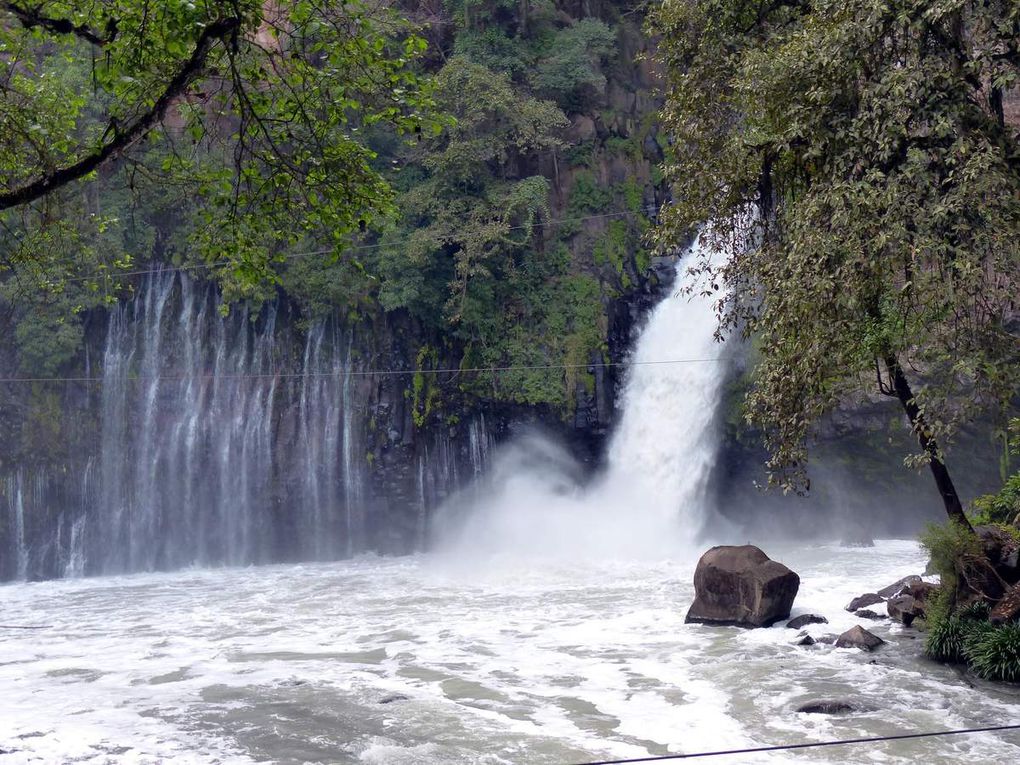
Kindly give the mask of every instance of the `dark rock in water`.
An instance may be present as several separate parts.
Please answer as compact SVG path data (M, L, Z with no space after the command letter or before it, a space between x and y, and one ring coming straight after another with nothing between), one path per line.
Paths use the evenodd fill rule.
M835 642L836 647L842 648L851 647L859 648L863 650L870 651L885 643L882 639L865 629L860 625L856 625L840 635Z
M906 587L906 586L921 582L921 577L917 575L910 575L897 581L892 584L877 591L877 594L884 599L888 599L900 594Z
M879 620L885 618L880 614L874 611L867 609L860 609L854 612L854 615L858 617L873 620Z
M883 602L883 597L875 593L867 593L852 600L845 610L853 612L868 606Z
M994 607L989 616L989 621L995 624L1003 624L1016 620L1020 615L1020 584L1014 584Z
M922 601L906 592L891 599L886 603L888 613L891 618L900 622L906 626L910 626L916 618L924 618L925 614L924 606Z
M847 700L816 700L804 704L797 708L797 713L824 714L839 714L857 711L862 711L862 707L859 705Z
M787 624L786 627L794 629L800 629L810 624L823 624L828 623L827 618L814 614L804 614L790 620Z
M796 641L795 645L800 646L810 646L816 643L815 639L808 635L804 635L797 641Z
M834 634L827 634L815 638L815 642L820 644L833 645L837 641L838 636Z
M686 617L686 622L753 627L766 627L778 621L788 618L799 587L799 576L781 563L772 560L760 549L751 545L738 546L719 546L711 548L699 560L694 577L696 597Z
M379 700L378 704L388 704L400 701L408 700L410 698L408 696L400 694L392 694L394 695L387 696Z

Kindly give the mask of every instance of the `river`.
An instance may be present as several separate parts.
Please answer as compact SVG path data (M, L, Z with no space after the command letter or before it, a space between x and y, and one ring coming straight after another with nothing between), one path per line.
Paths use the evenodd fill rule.
M978 682L920 658L919 633L882 622L864 625L891 642L873 654L823 645L795 647L793 630L717 628L682 623L693 594L693 560L557 562L531 557L423 555L405 558L362 557L345 562L198 570L0 586L0 622L33 629L0 629L0 764L33 763L472 763L552 764L1020 722L1019 691ZM854 596L923 569L924 556L913 541L882 541L868 550L825 545L766 550L799 572L803 580L793 613L820 612L831 622L809 628L813 635L842 631L859 621L841 608ZM747 757L715 758L709 762L1007 763L1020 761L1020 733L983 734ZM848 697L873 710L844 716L800 714L793 710L805 700Z

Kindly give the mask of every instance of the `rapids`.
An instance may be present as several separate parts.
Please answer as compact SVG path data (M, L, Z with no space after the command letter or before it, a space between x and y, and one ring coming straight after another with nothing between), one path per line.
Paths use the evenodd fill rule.
M144 574L0 586L1 623L42 629L0 631L0 763L329 763L561 765L598 759L1020 722L1017 690L963 679L954 669L921 661L917 634L881 623L865 625L893 643L873 654L826 646L794 647L794 632L781 626L752 631L682 624L692 593L690 560L609 561L563 564L530 560L475 567L439 554L400 558L363 557L343 562ZM812 635L842 631L858 621L842 608L853 596L923 568L924 556L912 541L881 541L871 550L827 546L766 550L802 574L802 586L793 613L822 613L831 624L811 626ZM722 763L1003 763L1020 761L1020 734L985 734L783 754L712 759ZM847 716L798 715L793 709L808 699L850 697L874 710Z

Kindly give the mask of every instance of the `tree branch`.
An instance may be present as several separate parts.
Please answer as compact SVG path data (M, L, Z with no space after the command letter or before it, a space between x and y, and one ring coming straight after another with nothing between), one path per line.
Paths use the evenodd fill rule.
M125 126L112 126L112 138L90 154L69 165L57 169L32 182L15 189L0 193L0 211L32 202L67 184L82 178L118 156L146 135L157 122L161 120L174 100L184 92L191 83L202 71L209 53L216 42L236 32L242 23L240 17L231 17L215 21L206 26L198 39L190 57L185 61L150 108Z
M26 29L39 27L57 34L70 34L78 37L96 46L101 47L112 41L116 33L116 25L112 20L107 36L103 36L87 25L77 25L67 19L54 18L43 15L40 8L27 8L13 2L1 2L0 6L15 16Z

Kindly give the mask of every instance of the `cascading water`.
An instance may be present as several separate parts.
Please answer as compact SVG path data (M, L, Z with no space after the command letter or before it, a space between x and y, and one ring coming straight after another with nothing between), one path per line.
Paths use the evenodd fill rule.
M95 523L90 524L89 567L103 572L141 570L214 563L239 564L266 560L269 554L267 534L273 412L277 379L273 374L275 312L269 308L257 333L244 312L228 320L218 316L215 293L167 270L149 279L140 298L112 312L104 357L102 397L101 480Z
M19 467L0 478L0 578L31 579L170 569L196 565L241 565L292 560L332 560L368 550L401 551L423 548L430 513L464 480L482 472L492 441L483 417L470 418L460 427L436 429L410 446L390 436L383 448L392 450L388 474L372 477L368 438L376 415L393 413L392 402L370 412L374 384L359 371L354 332L333 318L312 323L300 339L290 322L277 322L278 307L270 303L256 315L238 309L224 318L216 289L170 269L153 274L141 284L136 297L110 310L98 386L93 390L82 421L95 424L95 452L80 454L68 465Z
M318 323L308 332L302 365L303 371L299 404L300 429L299 448L296 464L301 475L300 491L304 524L299 534L308 542L306 548L313 558L324 560L352 554L357 548L360 535L360 517L364 480L359 462L355 461L357 412L352 395L352 340L335 329L328 330L326 324Z
M484 477L470 499L461 495L443 510L437 532L441 548L452 548L460 555L505 553L554 556L559 559L572 556L661 554L693 541L702 528L707 512L706 485L719 440L714 421L724 379L713 298L693 289L689 296L683 288L689 265L703 253L698 239L677 265L674 287L652 312L636 344L622 401L622 417L610 444L606 468L602 476L582 487L580 469L569 453L537 434L507 446L495 460L491 474Z

